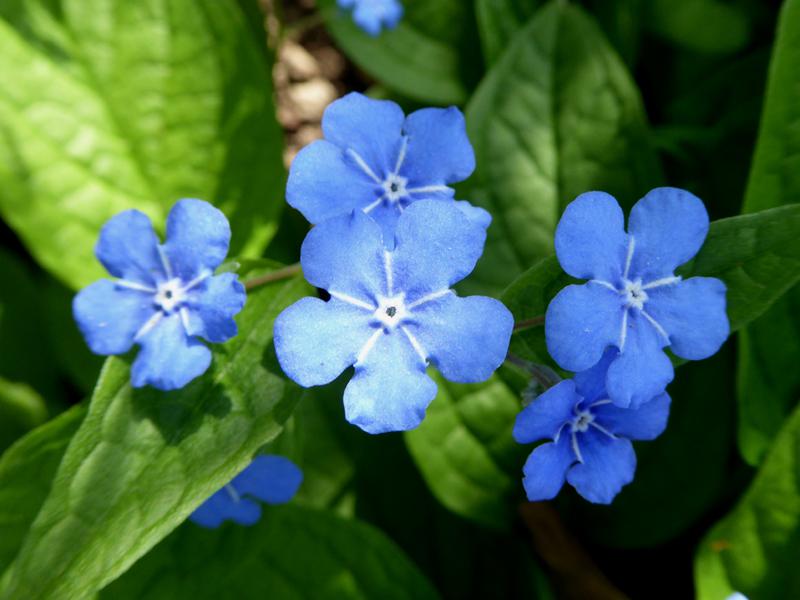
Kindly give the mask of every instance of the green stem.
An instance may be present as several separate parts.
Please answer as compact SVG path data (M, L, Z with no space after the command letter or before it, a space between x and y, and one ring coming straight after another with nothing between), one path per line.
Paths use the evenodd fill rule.
M290 278L302 273L301 264L297 263L266 274L261 276L250 279L244 282L245 290L250 291L261 286L274 282Z
M525 320L515 323L513 330L516 332L538 327L543 325L545 321L544 315Z

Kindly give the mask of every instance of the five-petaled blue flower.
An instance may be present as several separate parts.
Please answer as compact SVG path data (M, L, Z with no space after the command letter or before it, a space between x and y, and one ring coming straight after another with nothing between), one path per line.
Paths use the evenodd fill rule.
M318 224L329 218L348 214L356 208L369 215L382 226L386 243L391 245L398 218L411 203L423 199L434 199L453 203L454 191L449 185L466 179L475 169L475 157L467 135L463 114L455 107L445 109L427 108L414 112L406 118L401 108L392 101L371 99L358 93L351 93L329 105L325 112L322 123L325 139L316 141L303 149L293 161L287 185L287 201L313 224ZM486 228L491 220L488 212L460 201L457 205L470 218Z
M199 525L209 528L219 527L225 520L231 520L246 526L255 524L261 517L261 507L257 500L270 504L280 504L288 502L296 493L303 479L302 471L288 459L277 455L262 455L256 457L247 468L238 475L229 483L215 493L190 516L190 520Z
M536 501L551 499L557 495L566 480L586 499L595 503L609 504L624 486L633 480L637 459L631 440L652 440L659 436L666 427L669 413L670 399L665 391L637 409L620 408L612 403L606 392L606 375L610 364L614 362L616 350L608 349L598 364L586 371L576 374L573 380L564 380L546 391L524 409L517 418L513 433L519 443L530 443L545 439L554 440L539 446L532 452L523 469L525 476L523 483L529 500Z
M337 0L339 6L346 9L354 8L353 19L360 28L371 36L378 36L383 28L392 29L397 26L403 15L403 7L399 0Z
M466 218L454 204L429 200L413 203L398 220L394 250L385 250L380 227L360 211L326 221L311 230L302 246L301 261L306 280L331 294L329 301L306 297L285 310L275 321L274 337L278 360L288 377L305 387L330 383L348 367L355 364L355 374L344 392L346 419L370 433L413 429L423 420L426 407L436 394L436 385L425 372L429 363L434 364L446 379L458 382L486 381L505 358L513 326L513 318L502 302L481 296L459 297L449 288L472 271L485 243L485 229Z
M694 360L710 357L718 350L729 334L724 283L716 278L695 277L684 280L674 274L675 269L692 258L702 245L709 229L708 215L702 202L689 192L673 188L659 188L651 191L632 208L627 234L622 211L614 198L602 192L591 192L581 195L567 207L556 230L555 246L560 265L573 277L591 280L583 285L569 285L554 298L547 310L545 329L548 350L560 367L573 371L583 371L598 362L608 346L615 346L618 351L608 370L607 388L610 399L621 407L636 407L660 393L673 378L673 365L663 349L668 346L679 357Z
M184 199L174 205L168 217L166 243L160 244L148 217L137 210L124 211L107 222L101 230L94 254L116 280L101 280L80 291L73 301L74 317L91 350L96 354L111 355L126 353L135 343L142 347L132 367L131 378L133 387L148 385L164 390L179 389L208 369L212 352L197 338L203 338L213 343L223 342L236 335L237 329L233 316L241 310L245 301L245 289L233 273L212 275L227 254L231 233L227 218L217 209L202 200Z

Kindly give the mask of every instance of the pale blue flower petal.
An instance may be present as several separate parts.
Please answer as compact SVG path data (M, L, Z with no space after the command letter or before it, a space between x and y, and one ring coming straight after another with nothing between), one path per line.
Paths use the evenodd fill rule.
M149 218L143 213L137 210L128 210L120 213L110 219L101 229L95 251L97 258L112 276L149 286L164 280L165 276L158 250L159 241L153 229Z
M292 380L305 387L327 384L334 380L348 367L354 363L359 352L376 331L370 325L372 314L360 308L332 298L327 302L314 298L303 298L286 309L274 321L274 340L277 357L282 369Z
M598 284L590 283L583 285L571 285L561 290L551 302L546 312L545 329L547 348L552 357L562 368L573 371L582 371L596 364L601 358L606 348L619 342L622 324L623 310L619 296L616 292Z
M246 498L241 498L236 502L230 497L230 493L226 488L222 488L195 510L189 518L194 523L206 528L218 528L225 520L231 520L245 526L251 526L258 522L261 516L261 508L258 503Z
M254 458L252 462L247 468L234 478L231 484L240 494L256 498L268 504L280 504L289 502L296 493L303 479L302 471L290 460L284 457L276 455L261 455Z
M553 499L559 492L565 481L567 471L576 458L571 450L569 440L570 436L565 432L557 442L546 443L535 448L527 460L523 468L524 477L523 484L529 501L541 501Z
M619 353L616 347L608 347L599 362L588 369L575 374L574 379L577 392L584 400L583 406L608 398L608 394L606 391L606 382L608 369L610 365L617 357Z
M682 189L664 187L652 190L633 207L630 214L628 232L636 241L630 273L646 282L672 275L675 269L695 256L705 240L709 227L709 218L703 202L691 193Z
M579 437L579 446L584 463L576 463L567 473L567 480L581 496L593 503L609 504L625 485L633 480L636 467L636 457L631 441L621 438L612 438L591 427Z
M726 312L726 286L721 280L713 278L694 277L674 285L663 286L648 291L649 299L645 307L648 312L663 328L669 335L672 351L680 357L691 360L705 359L716 353L731 332Z
M211 342L222 343L233 337L237 334L237 326L233 316L241 311L245 303L246 297L245 288L234 273L225 273L218 276L213 276L199 284L195 289L190 291L190 296L187 302L187 333L192 336L200 336Z
M555 248L559 262L564 270L574 277L582 279L598 279L617 285L623 274L628 243L628 237L624 229L624 215L617 201L611 196L603 192L589 192L581 195L567 206L555 231Z
M187 283L205 272L213 272L224 260L228 251L231 234L230 225L222 212L207 202L195 199L183 199L174 204L168 216L167 223L166 242L163 247L173 274Z
M482 208L473 205L466 201L456 201L455 204L465 215L469 220L487 230L492 221L492 217L490 213Z
M667 393L663 393L643 404L637 409L623 408L610 404L597 406L594 410L596 421L605 428L616 435L633 440L652 440L660 436L666 428L669 415L671 399Z
M475 155L466 131L466 125L463 113L455 107L445 108L425 108L410 114L405 121L404 132L409 137L405 157L399 173L408 179L408 188L413 188L456 183L467 179L475 169Z
M197 339L187 336L180 317L176 312L168 316L163 316L157 324L147 333L138 339L141 349L131 369L131 379L133 387L141 387L149 385L161 390L167 391L181 388L195 378L203 374L210 367L211 351Z
M426 365L402 331L395 329L386 334L381 333L364 359L356 364L355 375L345 389L344 398L346 420L373 434L394 431L405 431L417 427L424 418L426 408L437 394L436 384L426 375Z
M286 190L287 203L299 210L310 223L317 224L327 219L349 213L353 210L367 208L383 194L383 189L365 173L343 149L325 140L317 140L300 151L291 164Z
M555 439L558 433L574 416L574 408L581 401L581 397L577 394L575 382L571 380L564 380L542 393L521 411L516 420L513 431L514 439L521 444L531 443L544 439ZM569 425L565 426L569 431Z
M482 296L458 297L453 293L448 293L414 309L413 320L406 327L419 344L431 362L447 380L463 383L473 383L487 380L505 360L514 323L513 315L500 301Z
M123 354L133 346L136 334L155 313L156 309L150 294L122 287L109 280L100 280L81 290L73 299L73 316L90 349L96 354L105 355Z
M339 0L339 5L344 8L356 7L353 13L353 19L358 26L369 35L378 36L383 28L391 29L397 26L403 15L403 7L398 0Z

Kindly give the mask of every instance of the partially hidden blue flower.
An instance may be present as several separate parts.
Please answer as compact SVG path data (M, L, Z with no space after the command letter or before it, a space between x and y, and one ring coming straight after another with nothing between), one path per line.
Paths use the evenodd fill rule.
M353 8L353 19L358 26L369 35L376 36L380 34L382 29L392 29L396 27L403 15L403 6L399 0L337 0L338 5L342 8L347 9Z
M671 399L665 391L636 409L620 408L611 402L606 391L606 375L610 364L614 361L616 350L608 349L598 364L588 370L576 374L573 380L564 380L544 392L519 414L513 430L514 438L521 443L531 443L545 439L552 440L539 446L532 452L523 469L525 476L523 482L529 501L553 499L567 481L585 498L594 503L609 504L623 487L633 480L636 464L636 457L631 440L652 440L659 436L666 427Z
M325 139L316 141L301 150L291 165L286 194L288 203L299 211L314 225L329 218L349 214L353 209L365 212L382 226L386 242L390 245L394 238L394 228L402 212L415 201L432 198L452 204L455 192L450 185L468 178L475 168L475 156L468 138L463 114L455 107L445 109L429 108L419 110L406 117L400 107L392 101L371 99L358 93L351 93L329 105L324 114L322 124ZM492 221L489 213L466 202L456 204L470 218L485 227Z
M659 188L651 191L632 208L627 234L622 211L614 198L602 192L591 192L581 195L567 207L557 228L555 238L556 254L563 269L573 277L590 280L586 284L566 286L553 300L546 311L545 331L548 351L563 369L582 371L596 364L608 347L616 347L617 353L608 370L607 387L610 400L621 407L636 407L663 391L674 375L672 363L663 350L667 346L678 356L692 361L706 358L716 353L729 334L729 324L726 312L726 286L718 278L694 277L685 280L674 274L676 268L690 260L701 248L709 228L709 219L703 203L689 192L673 188Z
M131 379L134 388L149 385L162 390L178 389L205 372L211 363L211 352L200 338L215 343L224 342L237 334L237 327L233 318L245 304L245 290L235 274L227 273L215 276L214 271L226 257L231 234L227 219L217 208L202 200L184 199L175 204L168 215L165 244L160 244L148 216L136 210L123 211L103 225L95 251L96 256L115 280L103 279L81 290L73 300L73 315L90 349L100 355L123 355L136 343L141 349L132 366Z
M288 377L305 387L327 384L353 364L356 372L344 392L346 419L370 433L413 429L423 420L426 407L436 395L436 383L425 373L429 363L435 366L446 379L457 382L486 381L505 358L513 326L513 317L506 307L495 299L477 296L459 298L450 287L470 273L482 252L486 230L466 218L453 204L429 200L412 203L398 220L394 249L386 251L379 226L360 211L326 221L311 230L302 246L301 262L306 279L313 285L328 291L331 299L304 298L285 310L275 321L274 338L278 361Z
M218 528L224 521L229 520L248 526L255 524L261 518L261 507L258 501L273 505L289 502L296 493L303 479L302 471L289 459L275 455L262 455L256 457L246 469L239 474L230 482L204 502L190 517L190 521L207 528Z

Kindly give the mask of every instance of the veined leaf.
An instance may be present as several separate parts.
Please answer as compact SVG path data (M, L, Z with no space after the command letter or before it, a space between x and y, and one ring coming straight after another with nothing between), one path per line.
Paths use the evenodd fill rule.
M437 593L397 546L376 529L355 520L345 520L328 512L290 506L266 507L260 522L251 528L228 524L217 530L205 530L189 523L177 530L125 575L102 592L99 597L117 600L145 598L149 600L183 598L278 598L285 600L312 598L320 600L432 600L438 598Z
M215 346L211 370L181 390L166 393L150 388L132 389L129 384L129 357L108 359L100 377L83 424L73 438L56 475L51 492L33 524L18 557L4 579L1 598L80 598L95 592L120 575L142 555L180 524L194 509L248 465L256 450L276 436L293 409L300 390L282 377L272 344L273 320L281 309L304 294L308 287L299 277L257 288L249 294L246 306L237 318L240 334L225 344Z
M234 233L232 252L259 253L273 234L282 205L281 133L274 116L269 67L236 3L211 0L144 0L133 2L110 0L9 0L0 7L0 71L15 82L0 89L0 212L44 268L75 289L103 275L92 253L100 226L118 211L135 207L147 213L160 228L172 203L183 197L198 197L216 204L229 216Z
M485 59L488 64L494 64L506 49L509 43L514 36L534 14L535 10L540 4L539 0L475 0L475 8L481 42Z
M571 3L554 2L541 9L514 38L509 47L478 88L467 109L468 130L476 152L478 167L463 197L484 206L493 216L484 255L464 289L497 292L537 260L551 254L553 232L564 207L579 194L596 188L610 192L627 206L660 182L660 168L650 141L641 97L625 66L591 18Z

